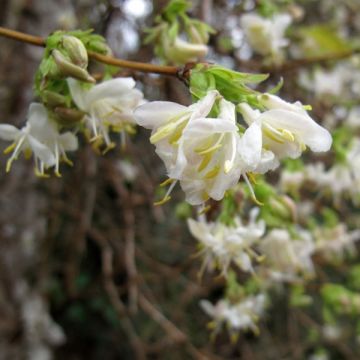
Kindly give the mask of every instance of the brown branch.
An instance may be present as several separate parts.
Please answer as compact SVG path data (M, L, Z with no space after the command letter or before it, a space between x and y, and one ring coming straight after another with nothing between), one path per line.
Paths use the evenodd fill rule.
M166 75L177 76L181 69L175 66L165 66L139 62L120 59L111 56L103 55L93 52L89 52L89 57L99 62L106 64L130 69L142 72L156 73ZM38 46L46 46L46 41L44 38L31 35L13 30L2 27L0 27L0 36L6 37L23 42Z

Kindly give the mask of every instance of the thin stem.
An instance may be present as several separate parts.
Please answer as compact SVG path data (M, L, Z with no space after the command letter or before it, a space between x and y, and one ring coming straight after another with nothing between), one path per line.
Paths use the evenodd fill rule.
M39 46L45 46L45 41L43 38L31 35L13 30L2 27L0 27L0 36L2 36L17 40L34 45Z
M180 69L175 66L164 66L147 63L125 60L117 58L110 56L103 55L93 52L89 52L89 57L99 62L106 64L135 70L143 72L157 73L167 75L178 76ZM17 40L34 45L39 46L45 46L45 40L44 38L31 35L13 30L2 27L0 27L0 36L4 36L13 39Z

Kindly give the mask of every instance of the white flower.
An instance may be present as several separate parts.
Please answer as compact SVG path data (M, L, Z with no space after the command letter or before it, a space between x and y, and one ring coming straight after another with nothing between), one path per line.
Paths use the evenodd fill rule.
M258 332L257 322L264 312L266 303L266 296L263 294L259 294L255 296L249 296L237 303L232 304L226 299L218 301L215 306L206 300L202 300L200 304L203 309L209 316L213 318L213 327L215 328L215 332L218 332L224 323L232 333L240 331L252 331L257 334Z
M186 199L190 204L197 205L202 203L210 197L216 200L221 200L226 190L236 185L239 180L241 172L241 168L238 155L238 146L240 138L236 124L235 106L231 103L221 98L219 106L220 110L218 118L199 118L193 121L185 128L182 136L179 141L178 156L186 166L184 166L182 175L178 178L182 188L186 194Z
M134 114L134 109L143 102L143 93L135 88L135 81L131 78L120 78L112 79L91 87L73 79L69 78L68 83L73 100L78 108L87 113L85 120L93 136L92 140L97 140L104 141L106 146L105 152L115 146L111 141L109 134L110 130L117 132L121 132L122 136L125 136L124 131L132 132L135 123Z
M260 209L254 208L250 213L249 223L244 226L239 218L234 218L234 226L228 226L220 222L210 223L203 221L196 221L192 219L188 219L188 226L191 233L201 244L203 250L201 251L205 254L204 265L213 267L217 265L221 268L223 273L226 274L228 268L232 262L241 269L248 272L253 270L251 259L258 256L252 248L264 234L265 230L265 224L263 220L255 221Z
M184 40L177 36L172 42L166 34L163 38L163 43L162 45L164 53L164 57L169 61L175 64L185 64L189 62L193 62L198 60L206 56L208 52L208 46L204 44L200 43L192 43Z
M291 22L291 16L287 14L278 14L271 18L264 18L254 13L250 13L242 16L240 22L244 30L246 38L248 42L254 51L262 55L272 55L276 57L280 54L280 49L288 45L288 40L284 36L285 31Z
M330 71L326 71L322 69L316 69L313 74L313 76L310 76L309 72L305 71L300 72L299 80L299 84L304 88L308 90L313 92L318 98L325 98L329 96L334 96L334 97L342 95L345 90L345 86L347 81L347 73L346 75L341 67L337 67Z
M43 113L43 108L40 104L32 103L29 109L27 124L22 128L20 130L12 125L4 124L0 124L0 138L7 141L13 141L13 144L8 147L5 151L5 153L13 152L7 163L6 169L7 173L11 168L12 162L17 159L20 153L24 152L26 156L34 154L36 169L39 173L43 173L45 168L55 165L55 156L49 148L38 140L38 137L41 136L42 132L47 121L47 115Z
M360 230L348 231L346 225L340 222L338 225L332 228L328 228L322 227L314 230L314 234L316 241L316 251L318 252L330 260L333 259L338 259L342 260L347 252L349 254L354 254L356 251L355 241L356 242L360 240Z
M45 176L45 169L55 166L55 174L59 175L59 164L61 160L71 163L64 152L76 150L78 145L76 136L69 132L60 134L56 125L48 116L46 108L42 104L32 103L29 109L29 116L26 125L20 130L11 125L5 124L0 125L0 138L4 140L13 141L13 144L8 147L5 151L7 153L13 151L12 155L7 162L7 171L10 170L12 162L17 159L20 152L24 152L25 155L34 153L36 174L40 176Z
M291 171L283 170L280 175L280 182L279 184L281 189L287 192L291 192L291 191L299 189L303 183L305 179L305 176L304 171Z
M179 151L180 146L179 142L188 123L200 118L204 118L208 115L212 108L218 95L218 91L210 91L204 98L188 107L173 102L157 101L151 102L138 107L135 111L135 117L137 124L144 127L153 130L149 141L156 145L156 152L162 160L163 160L170 178L178 179L182 173L187 163Z
M360 106L355 106L351 108L347 116L346 121L346 125L350 126L348 127L359 129L360 127Z
M314 271L313 263L311 257L315 250L315 245L311 236L307 231L299 231L298 234L299 238L293 239L288 231L284 229L272 229L260 243L260 251L265 256L265 260L263 266L270 271L270 276L274 280L278 279L283 280L294 278L295 279L299 272L307 274L312 274ZM285 275L283 277L279 275Z
M313 152L321 152L329 150L332 142L331 136L329 132L314 121L308 114L300 102L292 103L287 102L274 95L269 94L265 94L259 97L260 103L269 110L262 112L253 109L246 103L241 103L238 107L248 125L255 124L262 129L262 147L271 151L280 159L284 157L298 158L308 145Z
M182 187L186 194L186 200L193 205L201 204L210 197L216 200L222 199L226 190L235 185L240 177L241 169L238 165L238 145L240 137L236 123L235 106L222 98L219 104L220 111L217 118L207 118L216 100L219 95L217 91L210 91L204 98L188 107L169 102L153 102L139 107L135 113L136 118L139 125L152 129L150 140L156 147L156 152L164 162L170 179L179 180ZM163 200L169 199L168 193Z

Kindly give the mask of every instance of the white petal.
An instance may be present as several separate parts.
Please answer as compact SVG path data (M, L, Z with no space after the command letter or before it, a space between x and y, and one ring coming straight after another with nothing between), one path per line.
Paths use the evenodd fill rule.
M307 115L307 113L300 102L292 103L290 103L282 99L278 96L272 94L266 93L267 94L260 95L259 98L260 102L267 108L271 110L272 109L281 109L299 113L300 114Z
M87 91L82 88L81 83L81 82L76 80L72 78L68 78L67 81L72 98L74 102L79 109L84 111L88 111L88 107L89 103L87 100Z
M203 238L208 231L206 224L194 220L190 218L187 221L188 227L193 237L194 236L198 241L202 241Z
M95 86L90 89L87 96L89 104L96 101L107 98L116 98L123 95L128 93L134 88L136 83L133 78L129 77L127 78L117 78L105 81Z
M246 164L255 168L258 164L260 162L262 149L262 133L261 128L257 122L254 122L245 132L241 138L239 144L238 149L242 158Z
M135 109L134 115L136 120L137 124L146 128L152 129L157 128L165 123L172 118L177 116L182 113L186 113L189 109L187 107L173 102L155 101L142 105Z
M28 136L28 140L32 150L33 151L35 156L38 158L48 167L55 165L55 157L49 148L40 142L32 136Z
M32 127L43 127L48 121L48 116L46 108L41 104L39 103L31 103L29 108L28 117L28 121L27 121L31 126Z
M236 125L230 121L224 119L216 118L199 118L189 122L188 126L184 129L183 136L184 138L200 136L208 136L212 134L227 132L233 132L237 130Z
M8 124L1 124L0 127L0 139L7 141L14 141L21 132L19 129L12 125Z
M246 103L242 103L238 105L238 108L244 119L247 124L250 125L255 121L257 120L260 115L261 114L259 110L256 110L252 108Z
M231 122L236 123L236 118L235 105L232 103L223 99L220 102L220 107L219 118L230 120Z
M274 127L278 129L286 129L299 136L305 144L309 146L312 151L318 152L327 151L330 149L332 142L332 138L330 134L327 130L316 123L310 116L284 110L280 109L273 110L269 110L260 115L259 121L265 121L270 123Z
M193 111L192 117L190 118L206 117L210 112L213 106L217 96L219 95L218 91L214 90L210 90L212 91L208 91L207 95L203 98L189 107L189 110Z
M74 134L70 132L68 132L61 134L59 137L59 141L64 151L74 151L78 149L78 139Z

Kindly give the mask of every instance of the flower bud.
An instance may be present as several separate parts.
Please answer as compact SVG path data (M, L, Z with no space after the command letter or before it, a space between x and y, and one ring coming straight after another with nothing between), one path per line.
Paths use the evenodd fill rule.
M44 90L41 95L43 102L48 106L52 108L54 107L61 106L66 106L66 98L63 96L59 94L52 91L46 90Z
M163 44L165 57L172 62L176 64L186 64L184 63L195 61L205 56L208 52L208 46L201 44L194 44L187 42L183 40L178 37L172 42L166 37Z
M93 83L97 82L96 81L87 71L79 66L75 65L66 58L60 51L56 49L52 51L52 56L54 59L61 73L64 77L72 77L82 81Z
M62 44L64 49L66 53L69 57L72 63L79 66L84 69L86 69L88 65L88 56L87 51L82 41L77 38L73 36L64 35L62 39Z
M112 52L108 45L103 41L99 40L91 40L89 46L90 48L97 53L99 53L105 55L110 55Z
M76 109L69 108L63 107L56 107L54 110L54 118L58 124L65 126L70 126L74 125L82 120L85 114L85 113Z

